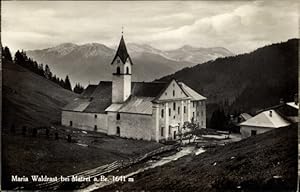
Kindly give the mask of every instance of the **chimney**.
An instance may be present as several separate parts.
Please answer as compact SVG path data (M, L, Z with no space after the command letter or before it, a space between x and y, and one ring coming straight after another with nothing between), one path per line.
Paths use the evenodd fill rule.
M280 104L284 104L284 101L282 97L280 100Z
M272 117L272 111L269 111L269 116Z

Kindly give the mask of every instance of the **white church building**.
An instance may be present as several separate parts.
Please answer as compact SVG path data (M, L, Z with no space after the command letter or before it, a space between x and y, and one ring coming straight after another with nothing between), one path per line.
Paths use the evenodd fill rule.
M178 139L177 135L182 129L185 122L193 122L198 123L200 127L206 128L206 98L195 91L183 83L179 82L174 79L169 82L132 82L131 79L134 66L132 61L128 53L123 36L122 36L115 56L112 61L111 65L113 73L112 76L112 81L102 81L97 85L89 85L85 91L80 96L63 108L61 120L62 125L78 128L84 130L95 131L105 133L109 135L116 135L121 137L156 141L165 140L174 140Z

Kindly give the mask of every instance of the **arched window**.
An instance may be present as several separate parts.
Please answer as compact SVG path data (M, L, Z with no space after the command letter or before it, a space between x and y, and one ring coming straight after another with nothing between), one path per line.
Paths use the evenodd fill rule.
M126 67L126 74L129 74L129 67Z
M73 123L71 120L69 123L69 124L72 128Z
M117 74L120 74L120 67L117 67Z
M117 127L116 130L116 135L120 136L120 127Z
M97 131L97 125L94 125L94 131Z
M117 113L116 119L119 120L120 120L120 113Z

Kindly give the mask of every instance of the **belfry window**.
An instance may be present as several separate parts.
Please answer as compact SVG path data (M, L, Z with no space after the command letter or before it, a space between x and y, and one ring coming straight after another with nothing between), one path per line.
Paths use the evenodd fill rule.
M126 74L129 74L129 67L126 67Z
M116 118L118 120L120 120L120 113L117 113Z
M120 74L120 67L117 67L117 71L116 74Z

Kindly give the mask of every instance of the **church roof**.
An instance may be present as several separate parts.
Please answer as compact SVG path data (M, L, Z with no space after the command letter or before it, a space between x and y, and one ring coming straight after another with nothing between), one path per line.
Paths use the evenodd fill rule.
M179 84L181 87L185 92L186 93L190 96L192 101L196 101L203 100L207 99L207 98L201 95L186 85L182 82L179 82Z
M158 95L162 93L170 83L160 82L132 82L131 89L131 96L124 103L118 104L112 104L112 81L102 81L97 85L89 85L79 98L73 101L65 107L64 106L63 110L70 111L84 112L93 113L104 113L110 111L129 113L148 114L152 114L152 102L154 102ZM194 93L193 94L194 97L199 97L200 96Z
M91 95L97 87L97 85L88 85L88 87L83 91L85 92L81 93L82 98L83 97L87 97L91 96Z
M132 61L128 53L125 42L123 36L124 35L122 35L117 51L115 56L111 64L113 64L116 58L117 58L118 56L125 65L126 60L129 59L131 64L132 64Z
M119 111L119 112L128 113L145 114L151 115L152 113L152 99L153 101L154 97L139 97L133 96L127 101L129 102L125 102Z
M112 104L112 82L108 81L102 81L97 85L89 85L83 93L79 99L75 100L63 108L63 110L70 111L77 111L95 113L103 113L107 111L113 111L120 110L121 106ZM138 99L135 97L142 98L138 101L148 101L147 107L150 100L152 101L154 97L160 93L162 89L166 86L166 83L156 82L132 82L132 87L131 92L132 98ZM140 107L145 106L144 104L137 106L134 110L134 107L130 106L133 103L128 100L130 102L125 105L121 103L122 107L128 106L123 110L124 113L127 109L128 112L141 111L146 111ZM81 106L79 111L78 108L79 106ZM89 99L86 98L89 97Z

